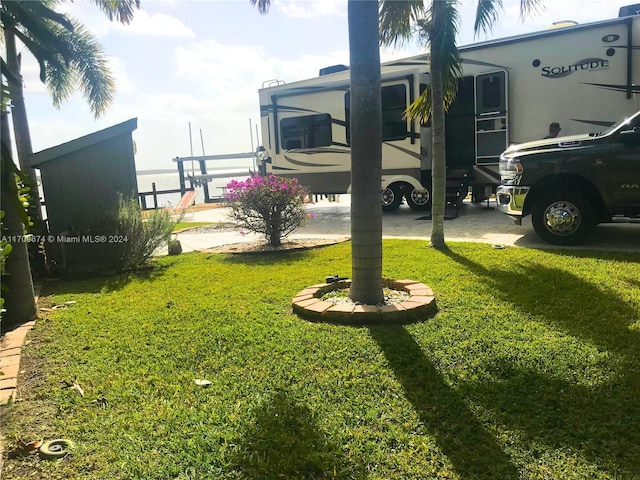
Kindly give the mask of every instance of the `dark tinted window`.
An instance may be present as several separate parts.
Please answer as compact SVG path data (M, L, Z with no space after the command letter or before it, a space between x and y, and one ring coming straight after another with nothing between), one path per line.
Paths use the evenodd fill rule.
M483 109L487 109L500 108L501 104L501 85L499 81L496 77L490 77L482 79L482 105Z
M476 89L476 107L477 113L481 115L485 114L504 114L506 111L506 72L495 72L494 73L482 74L476 77L477 86Z
M332 144L331 122L331 118L329 114L319 114L300 117L282 119L280 123L281 135L281 146L286 150L298 148L311 148L323 146L328 146Z
M407 137L407 122L402 116L407 107L406 100L406 87L403 85L395 85L382 88L382 112L383 134L383 141L398 139L403 139Z
M382 87L382 113L383 135L383 141L404 139L408 136L407 123L403 116L404 112L407 108L406 99L406 88L404 84ZM350 144L350 92L345 93L345 113L347 140Z

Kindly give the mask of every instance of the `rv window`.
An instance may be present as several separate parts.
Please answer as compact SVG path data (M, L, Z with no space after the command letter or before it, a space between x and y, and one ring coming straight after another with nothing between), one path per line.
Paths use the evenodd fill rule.
M324 146L328 146L332 144L331 124L331 118L329 114L320 114L282 119L280 123L281 135L281 145L287 150L298 148L311 148Z
M402 116L407 107L406 94L406 87L403 85L394 85L382 88L382 112L383 134L383 141L403 139L407 137L407 122Z
M406 86L400 84L383 87L381 96L382 106L383 141L400 140L407 138L408 134L406 121L402 116L407 107L406 94ZM345 112L347 141L350 143L350 92L345 93Z
M501 109L502 105L501 99L502 85L499 78L496 76L491 76L482 79L482 106L483 110L497 109Z

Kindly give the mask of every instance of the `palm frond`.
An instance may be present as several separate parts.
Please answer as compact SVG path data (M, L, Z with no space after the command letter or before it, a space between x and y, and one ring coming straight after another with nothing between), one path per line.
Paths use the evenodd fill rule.
M2 0L1 11L3 28L14 28L18 25L23 25L26 29L39 23L41 24L47 21L51 21L60 25L68 29L74 28L66 16L55 11L51 7L56 3L49 1L13 1Z
M460 76L462 72L460 56L456 43L460 22L458 9L459 5L459 0L445 0L445 6L443 18L440 25L434 25L429 22L428 40L435 47L434 51L438 54L443 68L443 79L445 86L454 84L448 78L454 79ZM428 18L432 19L432 13Z
M486 35L490 33L494 24L498 21L499 14L503 9L503 4L502 0L479 0L477 5L476 16L474 26L474 31L476 38L481 31ZM526 17L534 14L538 14L544 8L543 4L544 0L520 0L520 20L524 21Z
M380 44L388 46L396 46L403 43L411 38L413 33L414 27L417 23L424 15L425 9L423 0L380 0L379 5Z
M444 101L446 110L455 98L457 91L457 80L462 74L461 60L456 44L456 39L460 23L459 14L459 0L444 0L445 4L441 22L437 26L433 21L433 3L429 8L425 17L418 22L419 31L425 43L430 44L434 47L433 51L438 54L443 72ZM418 97L414 103L407 108L405 115L409 118L418 119L424 124L431 115L432 109L430 89L429 87Z
M132 20L134 16L135 10L140 8L140 0L92 0L107 16L111 21L116 20L121 23L125 24L129 24Z
M427 123L431 115L432 107L430 88L428 86L412 104L410 104L404 114L406 118L419 120L423 124Z
M271 0L250 0L252 6L258 6L258 11L262 14L264 15L268 13L271 4Z
M25 227L29 227L29 218L26 210L20 197L20 190L17 183L17 180L24 182L26 178L25 174L18 169L12 158L11 149L7 139L2 138L0 142L0 187L10 193L9 197L11 198L10 204L17 214ZM3 121L7 121L6 120L3 113ZM4 211L8 206L4 206Z
M100 117L112 102L115 89L115 83L109 69L107 60L96 38L80 24L73 20L74 26L74 31L60 30L60 38L64 39L68 44L73 46L73 56L71 62L71 68L75 76L66 78L77 81L85 99L89 105L92 112L96 118ZM48 85L50 88L56 88L56 93L62 101L66 90ZM55 72L59 79L63 79L63 72Z
M77 82L76 76L74 71L64 66L61 67L60 64L47 63L46 67L47 75L47 87L52 97L53 105L58 109L64 101L69 98L75 89Z
M433 22L433 7L431 6L427 11L427 16L418 22L418 32L426 44L433 44L443 60L445 66L452 64L459 65L460 61L459 53L457 49L456 39L458 32L460 21L458 9L459 5L459 0L434 0L446 2L442 22L436 26Z
M459 0L446 0L444 21L441 29L438 30L441 36L436 36L435 41L442 58L445 76L450 75L454 78L460 76L462 70L460 56L457 47L457 39L460 22L459 13Z
M423 124L427 123L431 116L432 112L432 106L430 85L425 89L421 94L407 109L404 113L404 118L415 119L419 120ZM446 72L443 77L444 87L444 107L446 112L455 99L457 92L457 80L460 76L454 76Z
M96 38L78 22L51 9L56 4L56 0L20 1L11 1L0 1L3 28L7 34L7 29L20 40L39 63L41 80L45 83L52 96L53 103L57 108L79 87L92 112L96 118L102 115L113 100L115 84L108 67L108 62ZM134 8L139 6L139 0L94 0L111 17L127 23L132 17ZM19 66L16 66L16 72L10 76L5 76L10 82L19 78ZM8 71L12 64L2 64L3 69Z
M69 62L72 53L67 44L59 39L57 32L61 30L73 30L73 25L67 17L52 10L47 6L54 2L46 1L30 1L26 2L10 1L2 1L0 12L3 29L6 35L9 31L18 38L36 59L40 66L40 78L44 83L46 79L46 63Z
M532 15L537 14L544 10L544 0L521 0L520 7L520 17L521 21L524 21L526 17Z
M51 44L43 43L41 37L34 36L31 31L14 30L13 32L15 35L36 59L40 67L40 79L43 83L46 82L46 63L53 63L58 68L63 68L70 60L72 56L69 46L56 37L55 46Z
M28 7L29 18L36 18L40 17L43 19L49 20L69 30L73 30L73 26L70 20L63 14L56 12L51 7L57 2L47 2L30 1L26 2L16 2L26 4Z
M494 25L498 19L499 13L503 8L502 0L479 0L477 6L474 27L474 33L476 37L482 32L486 35L490 33Z
M39 10L35 9L13 8L12 15L8 18L3 18L4 29L9 28L17 33L20 32L24 37L38 38L41 48L48 47L49 50L53 51L60 48L61 44L56 36L56 32L61 28L69 30L74 30L71 22L65 17L65 21L61 23L53 21L32 12L31 10ZM15 4L21 5L23 2L11 2L12 7ZM59 28L54 31L51 27L56 24Z

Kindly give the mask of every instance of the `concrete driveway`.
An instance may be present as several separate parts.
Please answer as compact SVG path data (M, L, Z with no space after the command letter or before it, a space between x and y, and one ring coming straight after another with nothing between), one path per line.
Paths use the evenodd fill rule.
M532 248L557 249L568 248L549 245L538 238L533 229L530 217L525 218L522 226L515 225L510 218L495 209L495 200L491 200L487 210L487 202L476 204L466 201L460 207L457 218L445 220L445 237L447 241L470 241L501 245L512 245ZM306 205L311 218L290 237L293 238L338 238L350 235L350 195L340 195L337 201L319 200L317 203ZM633 224L613 224L599 225L590 239L581 246L570 248L640 252L640 223ZM413 211L404 203L398 210L383 214L383 238L408 238L429 241L431 226L431 222L424 213ZM241 232L238 228L229 227L197 233L184 232L178 235L185 250L198 250L226 244L259 240L258 236ZM184 221L206 221L218 223L229 223L229 207L198 210Z

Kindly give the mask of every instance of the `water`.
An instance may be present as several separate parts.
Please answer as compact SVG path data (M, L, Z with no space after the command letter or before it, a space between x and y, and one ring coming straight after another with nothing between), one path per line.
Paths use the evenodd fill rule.
M148 192L152 191L152 184L155 183L157 191L176 189L180 188L178 171L173 173L137 174L137 178L138 192ZM158 195L158 207L166 206L168 201L175 203L179 202L181 197L180 193L174 193L170 194L162 194ZM146 202L148 207L153 207L153 196L146 196ZM202 203L204 197L201 188L197 200Z
M179 175L177 171L173 173L158 173L146 174L143 172L138 172L137 176L138 192L152 192L152 183L155 183L157 191L177 189L180 188ZM224 188L232 179L239 180L243 180L247 178L248 174L243 176L211 179L207 184L210 198L218 198L222 197ZM158 194L158 207L162 207L167 206L168 202L178 203L181 197L180 193L171 193L167 194ZM202 186L196 186L195 189L198 193L196 200L197 205L205 202L205 198L204 190ZM153 208L153 198L150 194L146 196L147 207ZM189 180L184 180L188 189L189 186ZM194 172L198 175L198 169Z
M223 159L213 160L207 163L208 172L220 174L232 172L231 176L211 179L207 184L208 188L208 195L210 199L222 198L226 186L232 179L239 180L245 180L249 175L249 170L256 170L253 157L236 159ZM138 171L136 176L138 192L152 192L154 182L156 191L171 190L176 190L180 188L179 174L176 165L175 170ZM182 194L178 193L157 194L157 206L160 208L168 206L168 201L177 204L180 200ZM197 161L192 164L187 161L184 165L185 169L185 175L200 175L200 170ZM203 186L196 186L197 195L195 200L196 204L203 204L206 199ZM154 208L153 195L145 195L147 208ZM39 177L38 182L40 198L46 200ZM47 218L46 206L42 205L42 212L43 218ZM248 173L236 177L238 171L245 171ZM190 184L187 178L184 185L189 188Z

